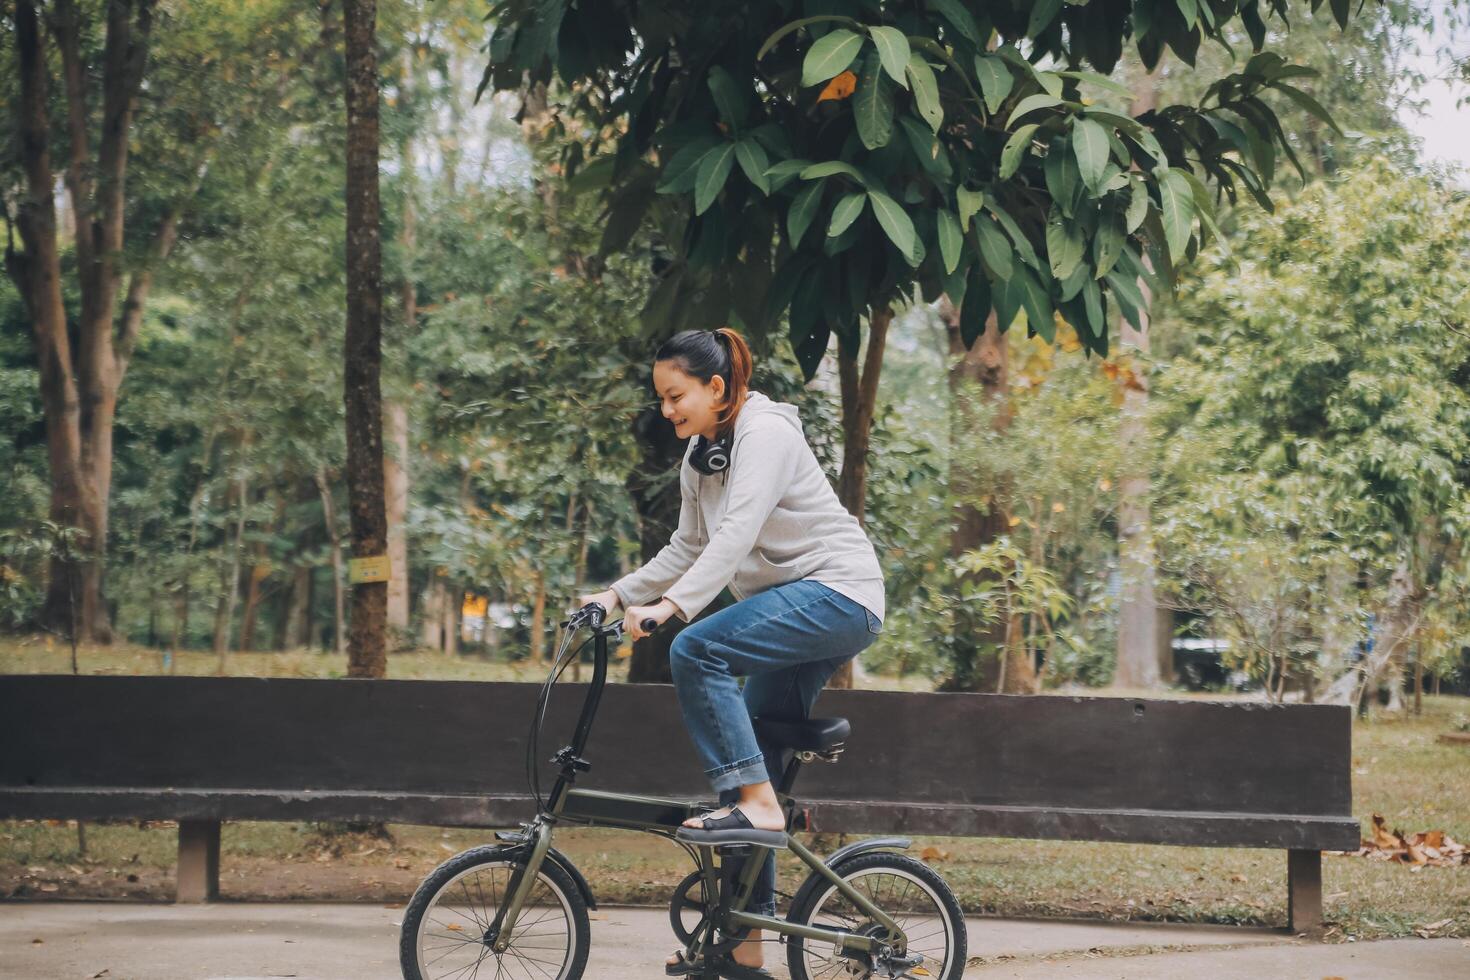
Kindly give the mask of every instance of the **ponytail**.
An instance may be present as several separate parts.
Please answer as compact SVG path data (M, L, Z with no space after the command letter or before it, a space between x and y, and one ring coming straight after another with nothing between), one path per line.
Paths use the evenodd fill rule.
M718 374L725 383L725 404L718 415L717 432L720 437L731 432L745 402L753 367L753 358L746 342L734 329L723 327L713 331L697 330L682 331L660 346L654 361L676 360L685 373L707 384Z

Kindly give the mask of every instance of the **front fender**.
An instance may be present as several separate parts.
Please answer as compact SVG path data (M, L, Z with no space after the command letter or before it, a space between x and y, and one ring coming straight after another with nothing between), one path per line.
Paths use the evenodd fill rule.
M548 847L545 859L552 861L572 879L589 910L597 910L597 905L589 884L583 875L567 856L553 847ZM501 841L510 843L517 849L529 854L532 844L526 832L499 831L494 835Z

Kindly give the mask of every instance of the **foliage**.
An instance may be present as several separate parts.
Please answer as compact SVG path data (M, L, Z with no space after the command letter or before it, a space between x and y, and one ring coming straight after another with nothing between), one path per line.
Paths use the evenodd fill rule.
M1262 675L1270 670L1270 651L1314 665L1327 633L1361 634L1364 611L1327 584L1334 564L1371 584L1363 605L1384 602L1386 576L1396 565L1462 549L1470 503L1470 336L1463 325L1470 321L1470 201L1429 177L1414 177L1374 162L1341 182L1314 185L1278 216L1248 220L1235 264L1211 260L1175 314L1196 339L1190 352L1162 366L1156 387L1163 487L1157 527L1177 595L1208 610L1243 645L1244 657Z
M573 7L562 0L502 0L483 84L502 89L560 79L569 89L567 132L591 131L594 145L567 148L566 171L584 186L606 188L610 218L602 249L614 252L649 213L679 256L649 300L644 320L651 328L736 320L756 330L770 329L789 307L790 338L809 378L834 332L855 352L861 317L921 289L926 300L945 292L963 308L965 342L973 342L993 307L1004 329L1024 309L1030 329L1051 340L1054 310L1062 312L1086 348L1106 352L1110 308L1137 321L1144 303L1135 283L1165 280L1216 231L1206 178L1233 200L1245 192L1266 206L1278 152L1297 162L1266 94L1273 91L1325 118L1317 103L1295 84L1313 71L1264 50L1267 18L1286 20L1286 0L1048 2L988 8L983 14L950 1L918 7L865 0L744 5L710 10L675 4L610 3ZM1131 94L1107 77L1130 45L1151 68L1167 49L1191 65L1204 39L1227 45L1238 21L1256 54L1241 70L1213 81L1197 105L1171 104L1134 118L1119 107ZM1347 23L1348 5L1333 2L1338 22ZM617 149L599 152L610 133Z

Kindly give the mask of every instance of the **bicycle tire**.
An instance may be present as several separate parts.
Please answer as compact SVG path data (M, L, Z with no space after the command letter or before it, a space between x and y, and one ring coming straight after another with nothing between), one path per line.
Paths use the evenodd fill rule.
M887 871L899 879L917 884L933 905L934 913L942 926L945 942L944 963L938 966L927 957L923 965L928 975L944 980L960 980L966 965L967 935L963 914L952 891L941 875L917 859L891 851L874 851L860 854L842 862L834 868L839 877L851 884L879 872ZM810 926L832 895L847 903L834 884L824 879L814 879L811 886L801 889L787 915L788 922ZM815 980L807 953L807 941L795 936L787 938L788 969L793 980ZM907 918L877 898L873 902L896 919L902 928ZM851 931L859 931L866 927L863 922L848 922L843 924ZM914 945L915 951L924 952L935 944L922 942ZM858 976L875 976L871 970ZM835 957L828 957L827 962L835 962ZM841 915L829 915L836 920Z
M400 963L404 980L440 980L440 973L425 970L425 938L455 941L458 937L445 935L435 936L422 926L440 924L447 930L465 933L467 927L456 922L438 924L431 914L442 895L477 871L504 869L507 884L513 867L524 864L524 849L505 845L486 845L466 850L444 861L424 879L407 905L400 934ZM533 957L529 959L558 966L554 973L542 968L523 970L525 975L543 980L582 980L590 949L590 922L586 904L578 887L561 867L548 860L542 864L530 897L539 897L543 886L566 922L566 951L560 964ZM503 967L497 972L497 963L525 964L528 956L512 942L508 961L489 950L472 935L464 935L462 948L468 958L476 945L482 952L472 968L446 969L459 980L473 980L485 964L489 976L507 976ZM481 928L492 919L495 906L484 907L483 884L477 877L473 895L468 884L462 887L467 904L481 903L486 915L455 913L473 929L477 923ZM535 906L524 908L515 935L522 935L528 914ZM495 899L495 875L491 873L491 899ZM457 952L451 947L442 956Z

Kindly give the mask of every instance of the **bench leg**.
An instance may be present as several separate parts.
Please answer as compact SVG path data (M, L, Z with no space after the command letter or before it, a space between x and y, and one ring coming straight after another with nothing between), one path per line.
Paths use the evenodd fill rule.
M1317 936L1322 933L1322 897L1321 852L1310 850L1289 850L1288 855L1288 918L1290 931Z
M180 903L199 903L217 900L218 894L220 844L220 825L218 821L196 820L179 821L178 859L176 877L176 901Z

